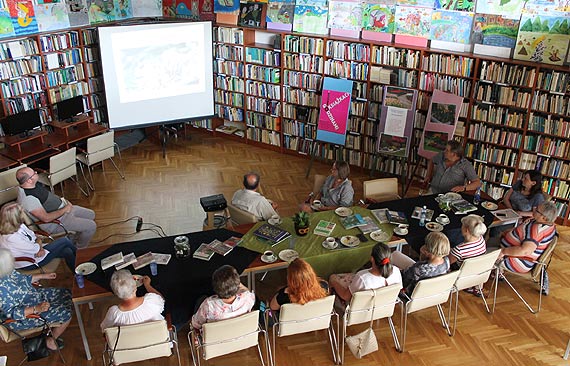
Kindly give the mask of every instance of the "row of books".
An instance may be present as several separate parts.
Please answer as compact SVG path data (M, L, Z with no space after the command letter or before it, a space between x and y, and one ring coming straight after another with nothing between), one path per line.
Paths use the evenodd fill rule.
M536 73L536 68L525 66L501 62L482 60L480 68L479 78L483 80L499 83L518 85L528 87L532 87Z
M471 88L472 84L471 80L458 77L434 73L425 72L421 71L418 85L421 90L432 91L437 89L463 97L469 97L471 93Z
M496 144L501 145L512 148L519 148L521 144L522 140L522 134L517 131L515 132L483 125L484 124L470 124L469 129L468 138L483 141L491 141Z
M134 270L137 270L146 266L153 262L162 265L167 265L171 258L171 254L148 252L137 257L134 253L129 253L125 255L121 252L119 252L104 258L100 261L102 271L114 266L117 271L132 265Z
M507 107L484 104L474 104L472 109L471 118L474 120L490 123L498 125L512 127L522 129L526 118L526 111L514 110Z
M549 114L548 116L538 115L533 112L530 112L529 119L528 130L530 130L545 133L562 137L570 138L570 121L564 120L564 117L554 117Z
M538 87L541 89L559 93L570 93L570 74L556 71L540 71L538 76L537 83Z
M563 95L554 95L537 91L532 101L532 109L539 111L561 115L566 116L570 113L570 97Z
M478 100L492 103L496 103L504 105L513 106L526 109L530 106L530 102L532 98L532 93L526 90L497 84L490 84L478 82L476 89L477 91L474 96Z
M39 53L38 43L33 39L21 39L16 41L1 43L0 46L0 60L7 60L37 54Z
M475 162L474 167L478 175L481 179L499 184L512 185L514 177L514 171L509 168L490 166L486 164L478 162Z
M228 240L222 241L215 239L209 243L202 243L196 250L193 254L193 258L208 261L211 259L214 254L218 254L224 256L228 254L241 242L241 238L231 236Z
M507 148L499 148L491 145L478 143L468 142L466 145L466 156L476 160L484 161L489 163L515 167L517 160L517 151Z
M475 60L472 58L461 56L437 54L431 54L422 58L422 70L464 77L471 77L474 69Z

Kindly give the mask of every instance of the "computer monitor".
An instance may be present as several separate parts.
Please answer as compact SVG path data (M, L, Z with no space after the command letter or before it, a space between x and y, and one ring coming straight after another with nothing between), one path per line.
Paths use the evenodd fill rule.
M0 119L0 124L5 134L13 136L16 135L20 135L25 136L30 134L32 130L41 126L42 125L41 121L39 108L30 110L7 116L1 120Z
M84 113L83 96L80 95L75 97L61 101L56 103L56 107L58 120L63 121L72 121L74 117L80 114Z

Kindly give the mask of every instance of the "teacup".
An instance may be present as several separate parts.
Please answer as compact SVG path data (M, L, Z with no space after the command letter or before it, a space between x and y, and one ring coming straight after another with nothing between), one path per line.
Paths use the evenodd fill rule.
M273 215L268 221L269 223L273 225L277 225L281 224L282 221L279 215Z
M268 250L263 253L263 256L266 260L271 262L276 260L276 256L273 251L269 250Z
M328 247L331 248L335 246L336 240L334 237L327 237L325 240Z
M408 233L408 225L402 224L398 225L394 230L396 234L401 235L407 235Z
M323 205L322 204L320 200L314 200L312 204L314 207L319 208Z
M438 217L439 220L437 220L441 222L440 223L446 224L450 222L450 220L448 216L444 214L440 214Z

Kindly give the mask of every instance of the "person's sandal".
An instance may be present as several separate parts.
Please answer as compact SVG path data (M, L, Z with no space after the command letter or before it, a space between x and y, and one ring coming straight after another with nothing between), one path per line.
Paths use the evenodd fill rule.
M464 291L473 295L477 297L482 297L482 294L478 287L475 286L470 288L464 290Z

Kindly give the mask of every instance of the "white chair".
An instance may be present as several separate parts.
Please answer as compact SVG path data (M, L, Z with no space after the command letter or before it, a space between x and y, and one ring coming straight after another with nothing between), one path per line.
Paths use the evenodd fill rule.
M469 258L464 260L460 268L458 277L454 284L455 300L455 305L453 329L453 334L455 334L459 301L459 291L476 286L479 290L487 312L490 313L490 310L482 290L483 290L483 284L487 282L492 271L496 269L495 263L500 253L500 250L496 250L476 257ZM453 297L451 299L453 303ZM450 312L452 307L450 306Z
M402 199L399 195L398 179L394 177L395 178L384 178L366 181L363 182L363 193L364 199L370 199L377 202L392 201L390 200Z
M554 250L557 244L557 236L555 236L551 242L538 259L537 261L533 261L534 265L533 269L529 272L523 273L512 272L505 268L504 269L503 273L496 277L494 284L494 295L493 312L494 312L498 287L498 280L499 276L503 279L506 284L511 288L531 313L535 314L539 312L541 308L542 290L544 275L549 264ZM507 278L506 274L520 276L531 280L535 283L539 283L538 293L539 291L538 302L538 306L534 309L515 288L511 282Z
M250 223L254 223L258 222L257 217L253 214L247 211L241 209L235 206L228 202L227 206L229 213L231 221L236 225L240 225Z
M442 324L447 331L448 335L452 335L447 322L441 305L449 300L455 282L459 274L458 270L447 274L421 280L417 283L409 299L404 306L404 314L402 321L401 350L404 351L405 347L408 315L414 312L435 306L437 308Z
M18 196L18 189L19 184L16 178L16 172L20 169L26 167L24 163L23 165L0 172L0 205L13 201L16 201Z
M61 184L62 193L63 195L63 182L67 179L72 179L84 195L88 196L88 193L81 186L77 178L77 171L76 148L73 147L49 158L49 170L46 172L40 173L38 177L39 181L50 186L52 193L56 184Z
M151 322L122 326L112 327L104 330L104 334L106 342L102 357L104 365L119 365L125 363L135 362L152 359L160 357L169 357L172 353L172 348L175 348L179 366L180 366L180 358L176 331L173 327L169 329L166 320L160 320Z
M563 357L566 360L568 360L570 353L570 339L569 342L568 342L566 350Z
M57 268L58 268L62 260L61 258L54 258L47 263L41 266L37 263L35 258L27 257L16 257L15 260L19 262L23 262L24 261L29 263L29 265L33 265L36 267L33 269L24 270L22 269L18 269L19 272L28 275L43 273L53 273L57 272Z
M346 308L342 317L342 323L340 363L344 363L345 346L347 334L347 327L358 324L366 323L371 321L371 319L376 320L387 318L388 320L394 343L397 350L400 351L400 346L395 328L392 320L392 316L394 312L395 304L402 304L398 297L401 289L401 284L396 284L384 287L375 290L377 294L374 296L373 290L365 290L354 293L349 304ZM374 314L371 313L373 307L372 300L374 297Z
M114 140L114 131L111 131L92 137L87 140L87 150L85 151L81 150L80 154L77 155L77 159L82 165L80 165L81 171L90 189L94 191L94 182L92 174L92 166L101 162L104 170L103 161L109 159L114 167L117 171L122 179L125 179L122 167L122 157L117 145ZM113 158L116 152L118 154L121 166L120 170ZM85 176L83 169L84 164L88 169L90 181Z
M279 312L279 318L273 326L272 335L272 348L270 354L272 357L272 365L275 365L276 351L276 338L292 335L327 329L334 362L338 362L337 354L338 346L336 335L338 332L338 315L334 310L334 294L327 297L309 302L303 305L290 303L282 305ZM334 315L337 319L337 329L336 334L332 321ZM267 317L266 318L266 324L268 324Z
M314 195L316 195L321 192L321 189L324 184L325 180L326 180L327 176L318 174L315 174L314 179L313 191L312 191Z
M259 333L264 333L266 354L269 350L266 331L259 326L259 309L237 317L209 323L202 324L202 334L200 335L192 329L188 334L188 339L190 346L194 365L200 366L201 352L203 360L208 360L212 358L257 346L258 352L263 365L265 364L259 344Z

